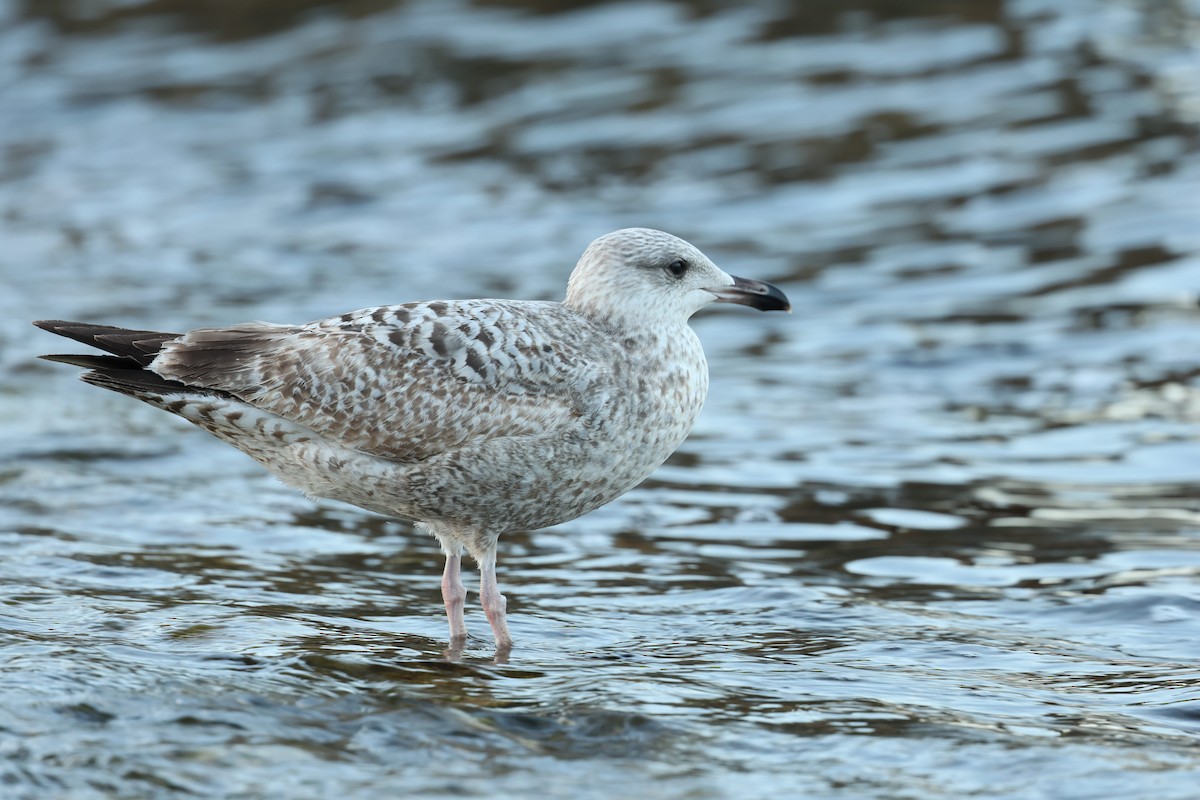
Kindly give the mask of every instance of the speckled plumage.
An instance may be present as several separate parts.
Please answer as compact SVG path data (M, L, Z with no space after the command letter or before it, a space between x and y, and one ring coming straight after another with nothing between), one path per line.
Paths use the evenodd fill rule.
M640 482L682 442L704 402L708 380L705 358L695 335L685 325L670 337L657 330L622 337L562 304L499 301L417 303L372 309L296 327L252 326L190 333L166 345L151 367L161 377L224 391L233 397L148 396L147 401L178 413L248 453L286 482L313 495L341 500L387 515L440 524L486 541L461 543L473 554L501 532L555 525L597 508ZM254 341L253 352L233 363L210 357L230 336L236 342Z
M493 588L496 538L507 530L545 527L573 519L616 498L646 478L685 439L704 403L709 376L702 348L686 321L701 306L719 299L781 309L787 303L773 286L728 277L690 244L662 232L630 228L601 238L590 246L573 272L564 303L499 300L432 301L372 308L296 326L255 323L171 335L68 323L38 323L49 330L97 345L117 356L53 357L92 368L84 380L131 395L189 420L250 455L287 483L308 493L422 523L440 540L448 557L444 589L453 638L464 635L457 559L463 548L479 562L484 574L484 604L501 648L509 643L502 598ZM676 262L684 264L682 276L672 274Z

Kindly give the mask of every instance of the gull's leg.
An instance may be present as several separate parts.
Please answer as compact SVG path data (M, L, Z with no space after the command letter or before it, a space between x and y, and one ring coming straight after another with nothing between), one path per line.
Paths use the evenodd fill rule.
M465 640L467 633L464 616L466 592L461 577L461 547L447 547L445 567L441 585L442 593L450 629L450 640L452 644Z
M493 631L498 651L506 651L512 648L512 641L508 628L506 617L506 598L499 592L495 573L496 555L494 546L487 550L479 560L481 581L480 586L481 604Z

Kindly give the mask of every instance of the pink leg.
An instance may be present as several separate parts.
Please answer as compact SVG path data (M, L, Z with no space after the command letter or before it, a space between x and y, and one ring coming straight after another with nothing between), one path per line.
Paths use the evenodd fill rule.
M480 573L481 579L480 588L481 604L493 631L498 651L506 651L512 648L512 639L509 633L506 617L506 598L498 590L495 571L495 553L493 549L480 560Z
M441 587L450 629L450 638L452 643L464 640L467 634L464 616L464 609L466 593L460 574L461 558L461 553L447 554Z

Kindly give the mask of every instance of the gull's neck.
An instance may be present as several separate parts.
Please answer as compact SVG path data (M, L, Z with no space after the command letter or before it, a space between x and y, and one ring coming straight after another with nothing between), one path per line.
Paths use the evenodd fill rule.
M628 335L636 335L642 332L652 335L658 335L687 326L688 316L678 313L677 309L656 304L652 302L623 304L612 303L609 297L596 297L569 293L563 302L564 306L600 325Z

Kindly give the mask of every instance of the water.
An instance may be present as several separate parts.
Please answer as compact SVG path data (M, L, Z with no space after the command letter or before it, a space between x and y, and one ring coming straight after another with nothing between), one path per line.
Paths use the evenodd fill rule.
M408 2L207 4L102 0L89 3L0 3L0 604L0 797L464 797L1195 798L1200 779L1200 369L1200 54L1195 0L971 3L756 4ZM437 297L559 298L573 258L594 235L633 224L661 227L694 241L730 272L779 281L797 306L792 317L721 308L695 319L713 368L712 395L693 438L649 482L620 501L557 529L506 536L499 563L518 649L495 664L480 612L468 610L475 638L460 660L445 658L437 546L405 525L296 495L234 451L164 414L76 382L71 370L31 359L69 346L27 325L32 318L59 317L172 329L250 320L301 321L378 303Z

